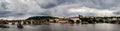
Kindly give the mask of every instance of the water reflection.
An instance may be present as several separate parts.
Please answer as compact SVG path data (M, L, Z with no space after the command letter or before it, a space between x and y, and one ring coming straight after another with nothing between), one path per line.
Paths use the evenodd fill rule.
M106 23L92 24L70 24L64 23L66 24L56 23L52 23L48 25L43 25L45 24L41 25L24 25L24 28L22 29L17 28L17 26L15 25L10 25L9 24L10 28L0 28L0 31L120 31L119 27L120 29L120 25L118 24L110 24Z

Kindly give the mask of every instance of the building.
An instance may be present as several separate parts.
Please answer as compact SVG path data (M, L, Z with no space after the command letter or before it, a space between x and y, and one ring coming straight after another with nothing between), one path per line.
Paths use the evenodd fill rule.
M80 17L70 17L70 19L74 21L74 22L78 21L82 21L78 18Z
M71 19L67 18L60 18L59 17L58 22L62 23L60 22L65 22L65 23L69 21Z

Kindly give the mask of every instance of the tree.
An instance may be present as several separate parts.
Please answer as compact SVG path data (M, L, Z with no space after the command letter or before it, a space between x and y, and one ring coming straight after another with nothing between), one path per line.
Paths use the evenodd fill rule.
M35 17L30 17L27 19L25 20L45 20L54 19L58 17L46 16L33 16Z

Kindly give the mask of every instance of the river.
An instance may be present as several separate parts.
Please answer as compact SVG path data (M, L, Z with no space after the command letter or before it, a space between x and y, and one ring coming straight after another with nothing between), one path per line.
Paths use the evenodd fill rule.
M66 24L58 23L50 23L52 24L47 25L49 24L44 25L46 24L40 25L24 25L24 28L20 29L19 27L18 29L16 25L7 25L11 27L9 28L0 28L0 31L120 31L120 24L113 24L105 23L91 24L72 24L64 23Z

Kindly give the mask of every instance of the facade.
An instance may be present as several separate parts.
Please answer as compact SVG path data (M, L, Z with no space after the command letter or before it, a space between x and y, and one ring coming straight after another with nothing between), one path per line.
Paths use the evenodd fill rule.
M58 22L62 23L63 22L67 22L71 19L67 18L60 18L59 17Z

